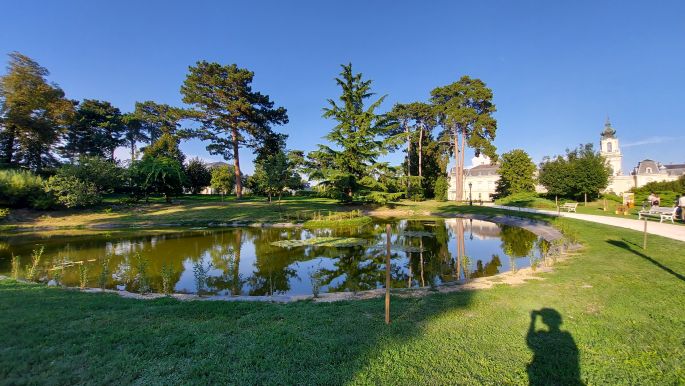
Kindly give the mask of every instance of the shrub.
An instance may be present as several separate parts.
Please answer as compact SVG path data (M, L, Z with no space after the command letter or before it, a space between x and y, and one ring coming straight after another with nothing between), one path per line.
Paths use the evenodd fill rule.
M23 170L0 170L0 204L12 207L32 207L40 209L45 209L51 205L51 201L44 191L44 180L39 176L29 171Z
M187 180L187 186L190 190L192 194L198 194L204 188L210 185L212 176L210 171L207 167L205 163L198 158L194 158L189 161L185 169Z
M79 285L80 289L84 289L87 287L88 277L88 269L84 260L78 267L79 279Z
M623 202L623 198L613 193L605 193L603 194L602 194L601 198L609 201L613 201L622 204Z
M31 281L35 280L37 276L38 272L38 266L41 260L45 248L41 245L40 249L33 250L32 255L32 260L31 265L28 265L26 269L26 280Z
M92 183L96 188L99 193L111 193L122 186L123 178L123 170L116 163L101 157L95 157L83 156L74 164L67 164L58 169L56 175L66 177L74 177L82 181Z
M49 179L45 186L45 191L53 195L58 203L68 208L85 207L92 206L100 203L102 198L95 185L91 182L84 181L72 176L55 175Z
M447 201L448 183L447 178L441 176L436 179L434 187L434 193L436 201Z

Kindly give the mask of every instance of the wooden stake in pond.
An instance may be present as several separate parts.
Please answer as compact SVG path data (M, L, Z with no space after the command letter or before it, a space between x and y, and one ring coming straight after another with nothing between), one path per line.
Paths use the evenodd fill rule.
M386 280L385 303L385 323L390 325L390 265L391 243L391 228L390 224L386 224L386 262L385 266L386 270Z
M643 248L645 251L647 248L647 220L645 216L644 223Z

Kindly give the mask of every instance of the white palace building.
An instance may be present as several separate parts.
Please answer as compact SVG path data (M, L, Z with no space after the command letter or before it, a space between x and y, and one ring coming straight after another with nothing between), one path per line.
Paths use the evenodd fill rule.
M665 165L650 159L641 160L634 169L628 175L624 174L622 164L622 155L615 129L607 119L604 130L601 134L600 141L600 152L606 159L612 170L612 176L606 191L621 194L635 187L640 187L650 182L661 181L673 181L685 174L685 164L675 164ZM469 184L471 191L471 196L473 200L491 201L495 193L496 183L499 178L497 163L492 164L486 156L472 158L472 167L464 170L464 192L463 196L467 201L469 197ZM449 181L448 200L454 200L456 195L456 174L453 167L448 175ZM536 186L536 191L543 194L546 190L541 186Z

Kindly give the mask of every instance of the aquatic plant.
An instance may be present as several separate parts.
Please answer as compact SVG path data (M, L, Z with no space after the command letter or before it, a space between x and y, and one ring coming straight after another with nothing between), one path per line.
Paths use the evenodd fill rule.
M312 293L314 298L318 298L319 294L320 294L320 290L323 284L325 273L321 268L317 268L309 273L312 289Z
M85 289L87 287L88 275L88 269L86 264L85 261L80 263L78 267L79 279L79 285L81 289Z
M342 237L312 237L312 238L301 240L282 240L270 243L271 245L279 247L288 248L307 246L334 247L342 247L363 246L368 242L362 238Z
M98 286L102 289L104 290L106 286L107 282L109 278L109 270L110 256L105 256L100 259L101 270L98 276Z
M208 263L206 268L201 260L193 264L193 271L198 295L201 296L207 286L208 273L212 268L212 262Z
M143 294L148 293L151 291L150 281L147 273L147 269L149 265L149 259L143 256L139 253L136 253L136 262L135 260L137 274L136 277L138 284L138 291Z
M18 280L20 271L20 257L13 254L12 253L11 268L11 273L12 277L14 280Z
M172 288L173 270L171 264L164 263L161 268L162 286L162 290L164 294L169 295L172 293L173 287Z
M34 249L32 252L32 263L29 265L27 265L26 272L26 280L31 281L35 280L38 272L38 266L42 258L44 250L44 246L42 246L38 249Z

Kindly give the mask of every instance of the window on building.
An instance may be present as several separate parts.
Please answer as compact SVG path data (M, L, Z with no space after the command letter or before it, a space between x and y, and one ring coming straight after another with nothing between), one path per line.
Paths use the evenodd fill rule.
M651 167L647 167L646 169L646 173L650 174L652 173L652 169Z
M612 144L613 143L609 142L607 144L607 152L612 152Z

